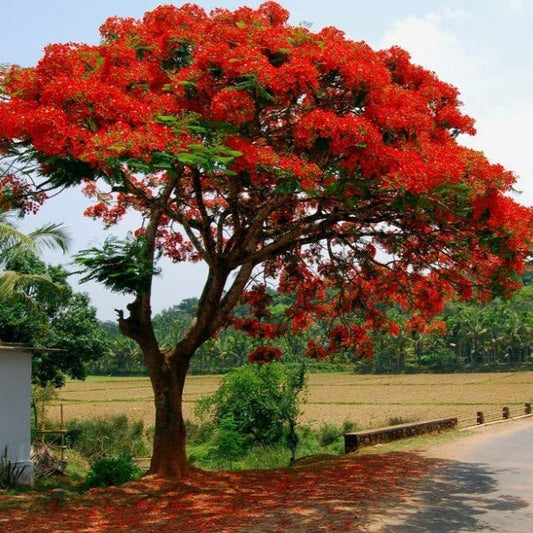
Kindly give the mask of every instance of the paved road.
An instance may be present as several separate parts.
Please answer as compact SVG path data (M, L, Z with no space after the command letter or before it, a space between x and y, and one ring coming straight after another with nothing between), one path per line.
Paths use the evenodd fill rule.
M485 428L473 436L450 445L430 450L428 454L445 460L435 475L423 481L414 496L399 507L390 510L390 516L382 516L378 522L371 527L369 531L393 533L495 532L514 533L533 533L533 417Z

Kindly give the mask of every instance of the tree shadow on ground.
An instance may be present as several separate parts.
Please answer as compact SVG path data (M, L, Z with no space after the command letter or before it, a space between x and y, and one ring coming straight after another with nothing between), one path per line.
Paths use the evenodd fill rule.
M384 501L391 502L407 496L422 474L436 465L438 461L413 454L398 454L310 458L285 469L220 472L199 472L178 482L168 481L148 477L121 487L92 490L80 499L68 500L53 508L50 501L43 503L42 496L20 508L2 511L2 500L0 496L0 527L3 520L9 520L10 532L96 531L161 532L178 531L182 533L208 531L278 532L293 531L304 532L357 530L365 521L370 512Z
M178 482L148 477L121 487L93 490L77 499L68 499L57 506L42 494L18 508L4 507L7 502L0 495L0 531L7 522L11 532L33 532L78 531L91 532L120 531L149 533L164 532L196 533L204 531L229 532L336 532L365 531L408 532L481 531L479 516L485 509L514 510L525 506L525 502L496 495L496 480L491 472L481 466L425 457L414 453L392 453L383 455L355 455L311 458L284 469L222 472L199 472Z
M472 532L479 531L502 531L501 526L491 526L484 520L495 512L515 512L529 506L529 502L517 497L504 494L499 491L498 476L499 471L493 470L482 464L466 463L455 461L444 461L439 467L432 469L431 474L423 478L413 494L399 506L383 510L383 516L376 520L379 524L378 527L369 527L369 531L378 531L394 533L444 533L464 531ZM524 529L505 528L514 533L521 531L531 531L532 523L522 525ZM509 518L502 515L502 524Z

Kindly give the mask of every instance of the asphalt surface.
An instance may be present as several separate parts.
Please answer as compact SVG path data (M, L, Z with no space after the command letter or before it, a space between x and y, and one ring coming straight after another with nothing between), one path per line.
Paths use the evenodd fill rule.
M443 458L443 465L422 481L415 494L399 506L388 510L387 514L379 517L368 531L393 533L452 532L481 532L533 533L533 418L525 418L481 429L468 438L429 451L428 455Z

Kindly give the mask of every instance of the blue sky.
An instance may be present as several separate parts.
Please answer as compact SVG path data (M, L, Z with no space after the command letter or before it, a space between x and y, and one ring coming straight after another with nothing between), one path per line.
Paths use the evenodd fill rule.
M410 52L414 61L436 72L440 78L460 88L465 111L477 120L478 135L473 138L462 138L460 142L484 151L491 161L501 163L519 176L518 189L524 191L518 198L522 204L533 205L533 162L531 143L533 117L533 0L527 0L387 0L288 0L279 2L291 12L293 23L311 23L311 28L317 30L324 26L337 26L354 40L365 40L376 49L398 44ZM3 25L0 34L0 63L15 63L27 66L34 65L41 57L44 46L56 42L99 42L98 28L109 15L138 17L161 3L153 0L46 0L2 0ZM75 237L73 251L101 242L105 236L98 223L80 217L86 201L74 192L53 200L36 217L24 223L30 228L47 221L65 222ZM169 307L187 297L198 296L202 285L204 270L198 265L185 265L178 267L165 268L163 277L157 280L154 292L154 312ZM101 319L111 319L114 315L113 308L124 306L127 301L93 284L85 284L80 289L89 293ZM261 1L204 1L195 2L208 10L217 7L234 8L244 4L257 8ZM68 262L68 258L49 256L50 262ZM179 5L183 2L167 2Z

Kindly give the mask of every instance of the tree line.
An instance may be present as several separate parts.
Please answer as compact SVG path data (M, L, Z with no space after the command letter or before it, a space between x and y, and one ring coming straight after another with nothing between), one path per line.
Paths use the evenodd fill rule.
M530 278L525 277L526 285L509 299L498 298L483 304L472 302L452 302L445 309L423 333L409 327L409 316L396 308L388 309L388 315L401 327L394 333L376 332L372 334L373 356L361 359L352 350L341 351L324 360L309 359L306 354L306 345L311 338L326 338L330 324L326 320L314 322L308 330L294 334L290 334L269 342L279 347L284 354L283 359L286 363L306 362L310 370L324 371L353 369L360 372L378 373L425 372L444 372L505 369L530 366L533 349L533 285ZM247 363L249 356L263 341L229 327L203 345L191 363L190 374L219 374ZM146 371L141 353L135 343L121 334L113 321L101 322L102 329L108 337L109 348L104 355L89 364L89 373L108 375L145 375ZM198 299L190 298L154 316L154 329L161 345L171 345L190 325L195 315ZM287 297L272 292L271 314L281 316L290 304ZM242 305L237 312L245 318L247 312L246 307ZM361 319L354 315L354 322Z

